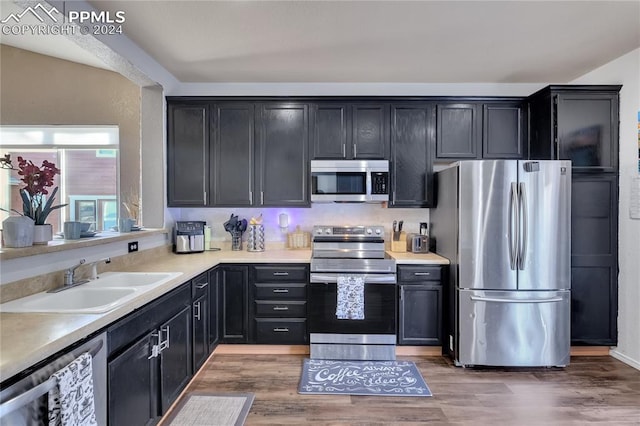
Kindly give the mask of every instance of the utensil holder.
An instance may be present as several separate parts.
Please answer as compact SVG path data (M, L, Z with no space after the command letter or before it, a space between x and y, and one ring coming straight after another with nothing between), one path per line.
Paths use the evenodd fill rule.
M240 232L231 232L232 240L232 245L231 249L234 251L238 251L242 250L242 233Z
M265 250L264 226L261 224L257 225L249 225L248 228L247 251L252 252L261 252Z

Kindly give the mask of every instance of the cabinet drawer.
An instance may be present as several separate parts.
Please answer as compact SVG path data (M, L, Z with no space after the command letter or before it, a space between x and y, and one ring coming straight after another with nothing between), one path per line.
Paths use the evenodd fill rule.
M437 281L441 281L442 270L441 266L406 265L400 265L398 268L398 280L401 282L409 282Z
M308 270L306 265L295 266L291 265L285 265L283 266L275 265L269 266L255 266L255 278L257 282L263 282L296 281L306 283L308 280Z
M196 299L206 294L209 286L209 273L205 273L200 275L192 280L192 299Z
M306 284L300 283L289 283L283 284L273 283L269 284L261 283L254 284L255 290L255 299L268 299L272 300L277 299L288 299L306 300Z
M256 343L277 344L307 344L306 319L291 319L287 320L275 319L255 319L256 333Z
M255 301L255 317L284 317L291 318L306 317L306 301Z

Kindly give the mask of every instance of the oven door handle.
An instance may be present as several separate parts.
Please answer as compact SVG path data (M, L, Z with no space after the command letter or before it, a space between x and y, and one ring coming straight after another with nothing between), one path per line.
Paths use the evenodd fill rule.
M347 274L343 275L346 276L363 276L364 278L365 284L396 284L397 280L395 275L387 275ZM318 274L312 273L310 276L310 282L315 284L332 283L337 283L339 275Z

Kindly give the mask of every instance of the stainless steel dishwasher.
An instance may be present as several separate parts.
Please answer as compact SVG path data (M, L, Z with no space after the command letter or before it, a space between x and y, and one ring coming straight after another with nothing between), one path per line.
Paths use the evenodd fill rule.
M51 375L82 354L88 352L92 357L94 400L97 423L100 426L106 426L107 422L107 344L106 333L102 333L66 353L35 369L16 381L7 384L3 383L0 392L0 425L5 426L42 425L48 422L47 394L55 385L55 381L50 379Z

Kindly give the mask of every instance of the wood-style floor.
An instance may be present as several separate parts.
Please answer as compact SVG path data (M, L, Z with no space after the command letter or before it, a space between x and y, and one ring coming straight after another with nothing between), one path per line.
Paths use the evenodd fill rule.
M456 368L448 358L436 356L424 357L398 357L416 363L433 393L434 397L385 397L310 395L298 395L297 390L302 361L306 355L225 355L214 354L185 391L238 392L254 392L256 397L245 425L305 425L309 424L342 425L421 424L516 425L582 424L595 423L618 425L640 425L640 372L611 357L573 357L569 366L564 369L551 368L508 369L500 368L468 369Z

